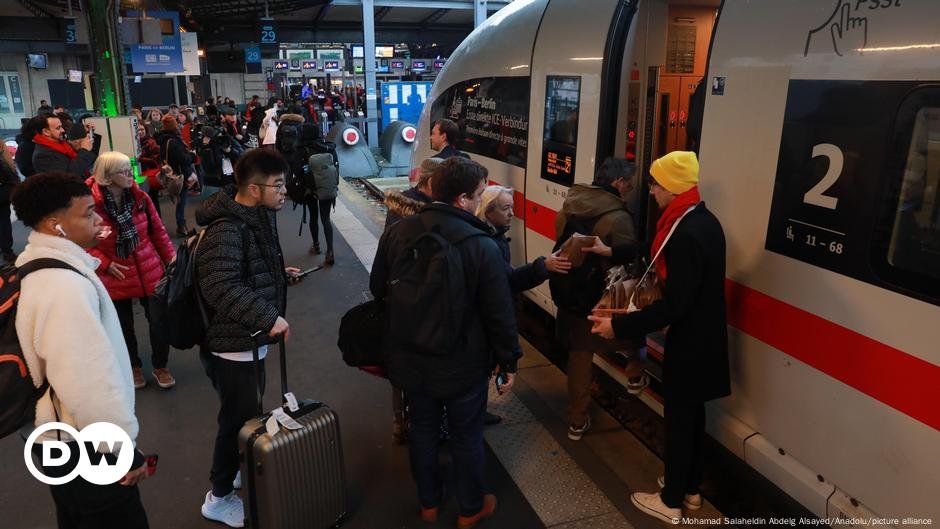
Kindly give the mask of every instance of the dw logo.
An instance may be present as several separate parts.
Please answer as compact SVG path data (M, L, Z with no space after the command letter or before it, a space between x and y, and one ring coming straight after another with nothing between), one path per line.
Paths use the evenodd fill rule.
M123 478L131 469L134 456L134 445L128 434L118 426L105 422L99 422L88 425L79 432L69 425L61 422L50 422L42 425L34 430L27 439L24 449L24 457L28 470L37 480L49 485L59 485L67 483L80 476L89 482L98 485L112 484ZM70 461L72 448L77 444L79 448L79 461L74 469L62 477L48 477L35 464L32 457L32 449L39 436L46 432L55 430L65 432L77 442L71 444L57 440L44 440L41 444L41 461L43 467L61 467Z

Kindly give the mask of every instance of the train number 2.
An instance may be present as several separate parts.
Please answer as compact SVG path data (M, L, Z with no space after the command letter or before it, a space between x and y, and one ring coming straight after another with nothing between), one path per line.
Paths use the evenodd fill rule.
M838 198L824 195L823 193L832 187L841 175L843 169L844 161L843 153L839 147L835 145L826 143L815 145L812 152L812 157L825 156L829 161L829 165L826 173L820 182L807 192L804 196L804 203L835 210L838 202Z

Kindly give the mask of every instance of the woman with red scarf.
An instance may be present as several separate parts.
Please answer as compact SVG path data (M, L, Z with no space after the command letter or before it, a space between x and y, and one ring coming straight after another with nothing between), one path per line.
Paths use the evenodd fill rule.
M675 151L653 162L651 169L650 193L662 210L650 255L655 261L655 271L663 287L663 297L638 311L613 317L588 316L594 324L592 332L609 339L635 338L668 327L664 348L664 361L665 475L660 479L661 493L632 493L632 503L642 511L663 521L675 523L683 516L682 509L697 510L702 504L699 488L702 476L702 446L705 433L705 401L730 395L730 383L724 289L725 277L725 239L720 223L700 199L698 188L698 162L694 152ZM620 260L631 253L629 248L610 248L600 243L588 250Z

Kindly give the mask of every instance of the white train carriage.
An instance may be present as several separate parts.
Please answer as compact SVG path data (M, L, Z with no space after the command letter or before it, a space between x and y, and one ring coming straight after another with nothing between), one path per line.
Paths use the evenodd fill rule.
M651 161L661 154L688 145L687 129L703 106L689 108L690 96L701 79L706 83L700 145L702 196L724 225L728 243L727 293L731 336L733 395L710 406L709 433L820 517L879 515L900 526L907 517L940 519L940 203L940 3L930 0L730 0L516 0L474 31L452 56L434 86L420 123L413 164L432 154L424 136L435 118L456 120L465 134L457 146L490 169L491 180L515 188L518 222L512 230L513 257L520 263L551 251L555 217L572 182L590 182L596 165L611 154L636 159L643 179ZM646 231L648 202L643 187L633 201L639 227ZM528 295L548 311L554 311L545 285Z

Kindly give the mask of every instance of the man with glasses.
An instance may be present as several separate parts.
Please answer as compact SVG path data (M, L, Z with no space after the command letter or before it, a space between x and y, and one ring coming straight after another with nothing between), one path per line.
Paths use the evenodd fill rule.
M35 172L63 171L84 178L90 171L97 157L93 147L94 143L92 136L86 135L72 143L67 140L66 132L59 118L51 116L40 118L43 122L41 129L33 138L35 148L32 158L32 164Z
M195 256L199 286L209 312L210 321L200 355L206 371L220 399L221 406L210 478L213 487L206 495L202 510L203 517L234 527L242 527L244 516L243 504L233 490L240 487L237 437L239 430L256 412L256 383L252 351L257 342L259 350L261 381L264 381L264 360L268 344L289 336L289 325L284 317L286 305L286 287L298 281L299 268L285 268L278 236L275 215L285 204L287 163L277 150L255 149L242 156L235 167L236 188L224 188L206 200L196 212L196 222L207 227Z

